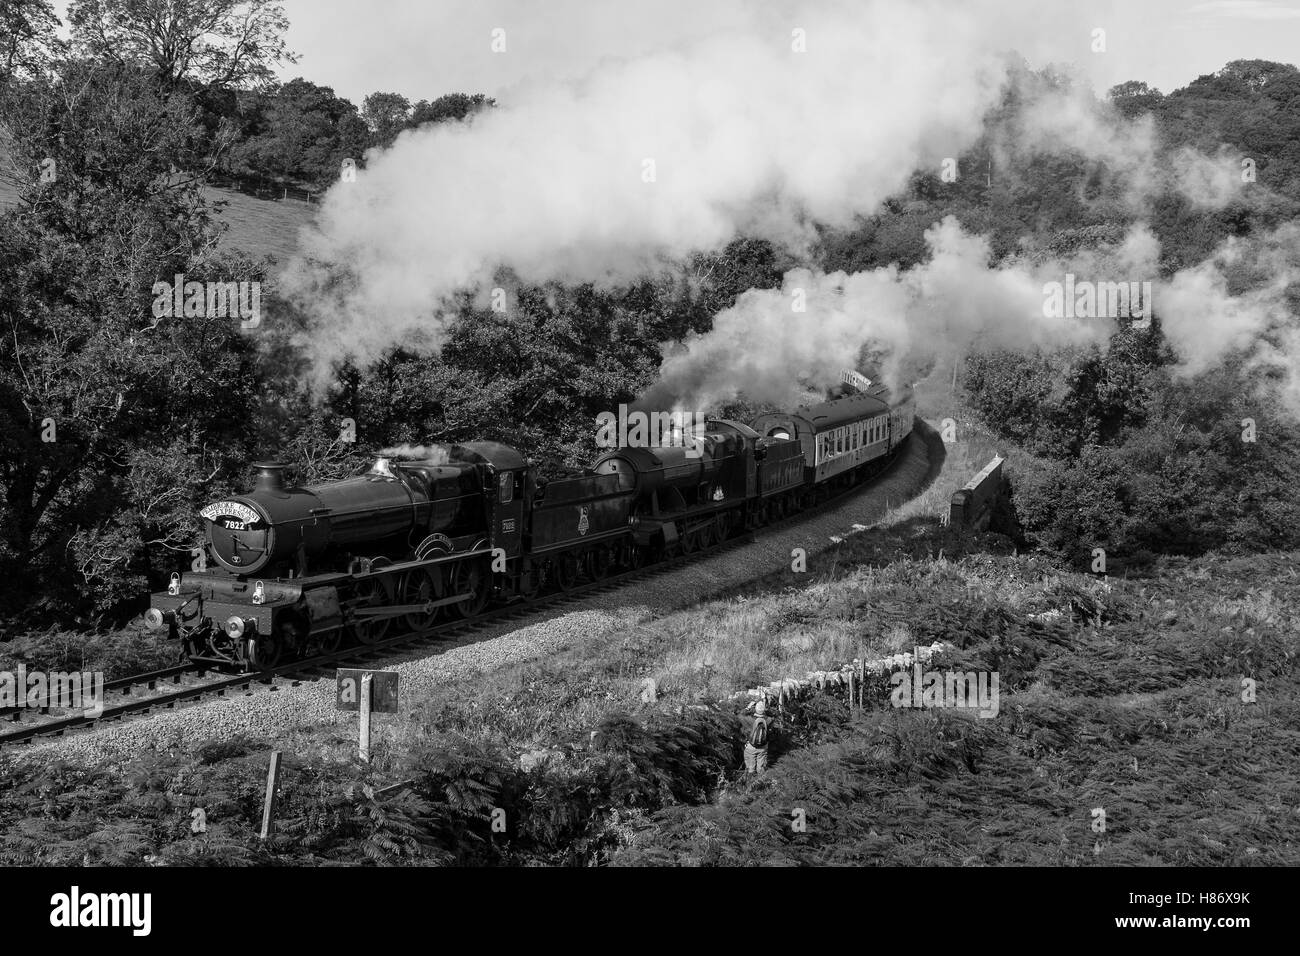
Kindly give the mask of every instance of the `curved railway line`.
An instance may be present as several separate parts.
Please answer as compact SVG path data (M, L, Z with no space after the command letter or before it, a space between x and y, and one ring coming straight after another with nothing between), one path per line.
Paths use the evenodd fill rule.
M894 471L904 456L899 455L869 481L849 487L808 508L688 554L680 554L643 567L576 584L572 588L505 605L469 619L446 622L427 629L411 631L370 644L350 647L250 673L229 676L191 662L104 683L105 705L99 716L51 714L48 699L45 707L3 708L0 717L21 726L0 732L0 747L75 733L93 733L96 729L132 718L229 695L258 693L257 684L273 693L281 686L294 686L326 676L334 667L364 665L373 660L437 642L449 645L445 649L471 643L477 633L503 623L522 622L531 617L631 583L665 575L697 561L752 544L770 532L796 525L876 486ZM927 458L931 453L923 434L914 433L909 440L926 447Z

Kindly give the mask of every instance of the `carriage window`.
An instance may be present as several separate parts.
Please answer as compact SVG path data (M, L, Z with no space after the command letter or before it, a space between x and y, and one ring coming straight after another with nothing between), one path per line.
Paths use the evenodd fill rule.
M499 480L499 500L501 504L509 503L513 500L514 480L514 474L511 472L507 472L500 475Z

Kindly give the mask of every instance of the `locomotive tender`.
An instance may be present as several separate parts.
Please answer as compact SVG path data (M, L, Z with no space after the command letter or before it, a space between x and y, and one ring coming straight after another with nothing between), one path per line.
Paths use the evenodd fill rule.
M380 457L349 478L300 487L286 485L283 464L260 464L254 489L203 508L208 552L218 567L172 576L168 591L154 594L145 621L155 629L167 628L189 659L253 670L274 667L282 658L331 652L346 638L373 645L393 629L427 630L445 614L472 618L488 604L532 598L544 589L569 590L583 577L594 580L673 555L691 553L799 510L882 470L911 432L916 403L910 387L897 396L863 378L846 378L859 392L785 413L761 415L750 424L712 418L696 429L693 447L620 447L605 454L581 475L547 482L537 477L535 466L506 445L486 441L433 447L434 456L410 460Z

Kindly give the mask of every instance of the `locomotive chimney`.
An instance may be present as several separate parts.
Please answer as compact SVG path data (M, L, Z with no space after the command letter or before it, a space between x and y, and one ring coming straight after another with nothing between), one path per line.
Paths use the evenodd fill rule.
M285 495L287 491L284 476L286 465L281 463L265 462L257 462L253 464L257 471L254 487L254 492L264 492L276 495Z

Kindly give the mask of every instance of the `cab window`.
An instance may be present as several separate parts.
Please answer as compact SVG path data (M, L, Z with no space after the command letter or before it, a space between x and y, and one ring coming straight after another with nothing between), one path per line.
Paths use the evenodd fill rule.
M499 502L503 504L510 503L513 499L514 483L514 475L511 471L499 475Z

